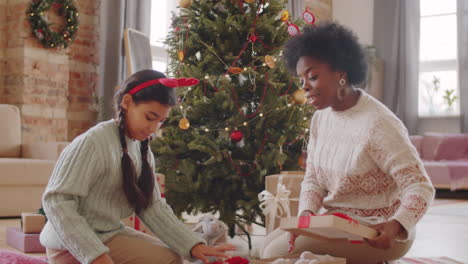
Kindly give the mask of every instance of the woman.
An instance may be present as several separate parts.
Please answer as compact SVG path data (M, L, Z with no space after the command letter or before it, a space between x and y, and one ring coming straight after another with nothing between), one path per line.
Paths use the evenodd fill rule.
M414 239L414 227L427 210L434 198L434 190L415 149L410 142L407 131L401 121L385 106L357 87L367 79L367 63L364 51L351 31L335 23L328 23L305 29L302 35L291 38L286 44L283 54L289 70L300 78L307 97L307 102L317 109L311 121L306 172L301 187L299 215L317 214L321 206L329 213L337 212L346 214L364 224L375 228L379 235L360 244L352 244L346 241L330 242L302 236L297 238L293 235L277 229L267 237L260 254L265 258L305 251L347 258L348 263L355 264L379 263L400 258L409 250Z

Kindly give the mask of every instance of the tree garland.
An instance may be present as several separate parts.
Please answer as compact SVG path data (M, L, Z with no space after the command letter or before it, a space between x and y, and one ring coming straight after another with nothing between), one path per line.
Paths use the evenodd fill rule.
M62 46L65 48L71 43L75 36L78 29L79 22L78 18L79 14L73 0L32 0L30 5L26 12L27 17L32 29L32 35L38 39L42 43L45 48L53 48ZM65 21L64 26L61 26L59 32L55 32L50 29L50 24L43 16L44 12L50 9L52 7L57 11L59 16L63 17Z

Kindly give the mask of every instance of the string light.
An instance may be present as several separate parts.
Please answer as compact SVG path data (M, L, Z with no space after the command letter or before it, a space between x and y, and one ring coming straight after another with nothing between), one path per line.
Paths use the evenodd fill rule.
M289 103L286 105L289 107L293 106Z
M245 66L243 70L246 71L249 69L246 67Z
M203 78L208 79L209 79L209 76L207 75Z
M207 128L204 129L205 132L209 132L209 129Z
M243 122L243 125L246 126L247 126L248 123L247 122Z
M263 63L262 66L266 66L266 63Z
M227 127L226 126L225 131L229 131L229 127Z
M263 117L263 113L260 113L259 116L262 117Z

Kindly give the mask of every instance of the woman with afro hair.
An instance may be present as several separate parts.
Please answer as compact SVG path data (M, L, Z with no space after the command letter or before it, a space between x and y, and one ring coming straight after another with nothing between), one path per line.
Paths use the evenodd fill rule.
M406 254L414 241L415 233L415 226L428 209L434 198L434 190L416 150L411 144L405 126L388 108L365 92L357 87L367 79L367 62L365 53L357 38L350 30L336 23L326 23L313 27L305 28L303 34L291 38L285 45L283 56L290 71L300 79L307 98L307 103L317 108L310 124L310 139L308 144L306 170L300 193L299 214L304 215L327 213L344 213L363 224L378 230L377 238L351 243L347 240L329 241L303 236L296 236L278 229L268 235L260 252L261 257L266 258L307 251L346 258L349 264L376 264L398 259Z

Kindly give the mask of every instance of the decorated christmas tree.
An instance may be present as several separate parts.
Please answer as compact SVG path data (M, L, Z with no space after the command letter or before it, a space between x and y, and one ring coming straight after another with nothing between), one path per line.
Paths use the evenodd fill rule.
M308 133L308 124L313 110L304 104L306 100L297 80L288 73L282 62L281 49L286 40L298 31L297 22L293 22L284 8L286 0L181 0L180 15L173 17L171 30L166 42L172 62L169 67L169 76L198 78L201 82L197 85L178 92L180 104L173 111L164 125L162 136L152 141L152 149L157 159L157 171L166 175L167 201L178 215L184 213L219 213L221 220L228 224L230 236L234 235L235 224L243 229L245 224L256 223L263 225L264 217L259 206L258 194L265 188L264 177L285 170L299 170L301 165L301 155Z

